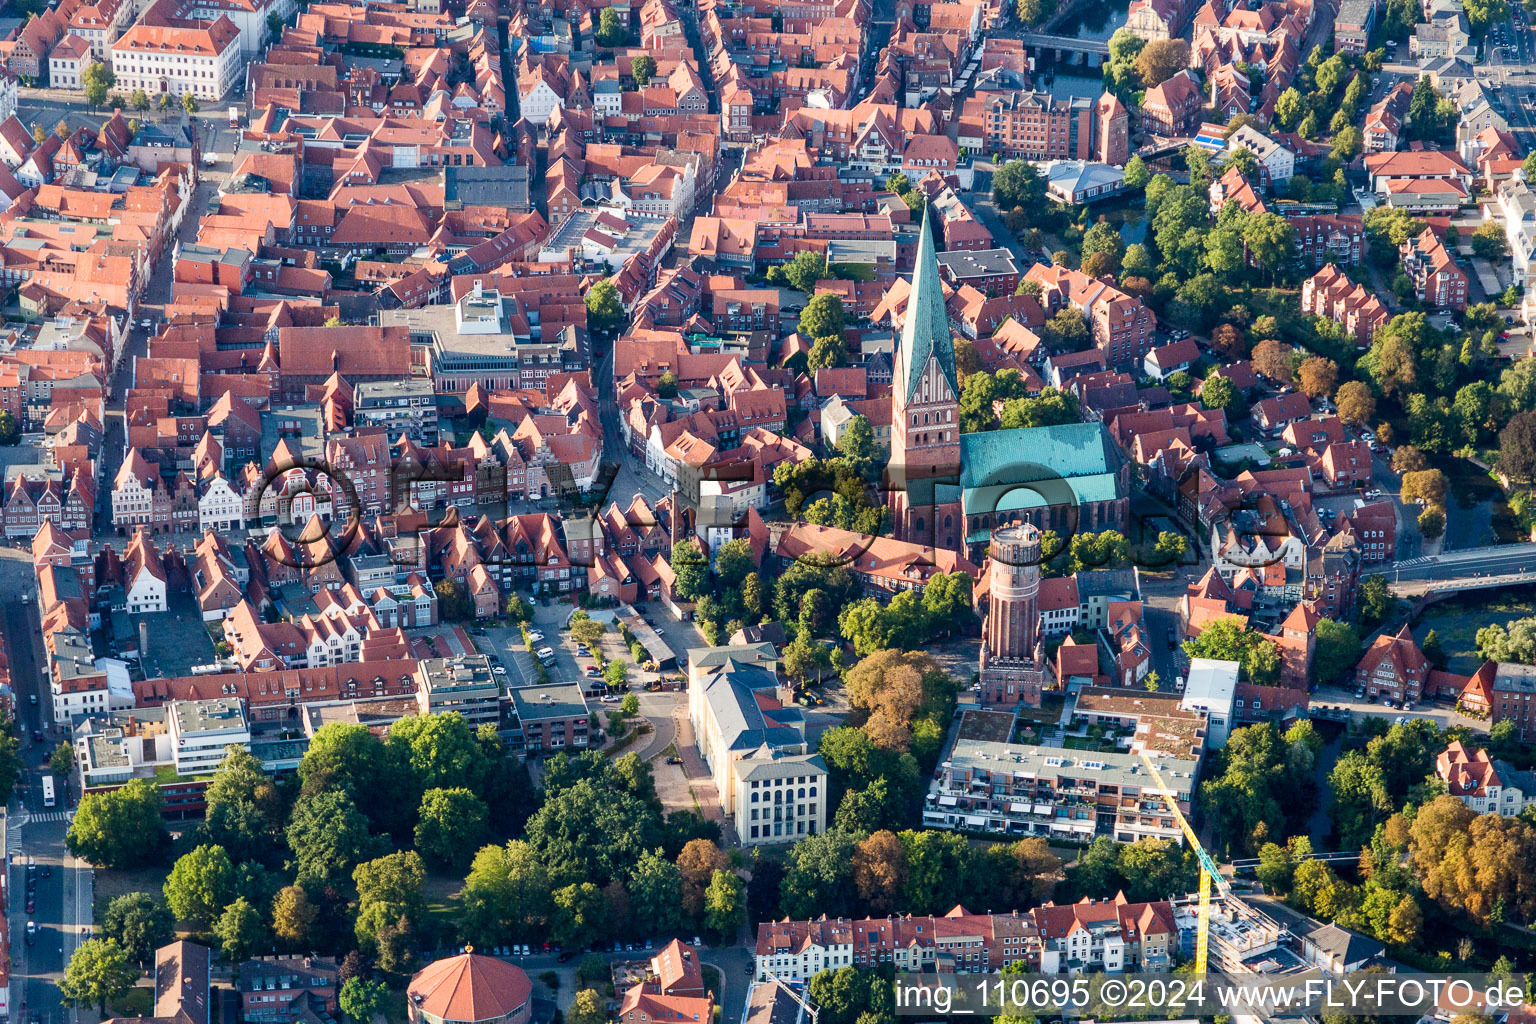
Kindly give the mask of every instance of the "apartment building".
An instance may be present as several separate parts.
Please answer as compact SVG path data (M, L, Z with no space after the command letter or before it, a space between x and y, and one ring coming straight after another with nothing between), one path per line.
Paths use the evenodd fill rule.
M354 421L357 427L381 427L392 441L404 436L425 446L436 445L438 437L438 417L433 383L427 378L413 378L408 380L367 382L358 385L354 392Z
M1010 836L1055 836L1086 843L1103 834L1125 843L1146 837L1182 842L1182 832L1158 783L1149 775L1138 754L1087 752L968 738L963 727L948 760L942 763L924 804L924 825ZM1187 813L1199 765L1198 757L1164 755L1159 771L1182 811Z
M1121 892L1111 899L1094 900L1086 898L1076 904L1058 905L1048 903L1029 912L1038 929L1039 968L1042 973L1121 973L1129 970L1152 971L1171 971L1178 946L1178 929L1171 904L1165 901L1131 904Z
M1505 721L1511 721L1521 741L1536 737L1536 667L1517 663L1487 661L1469 678L1460 696L1460 704L1487 715L1488 728Z
M1514 176L1500 183L1496 190L1496 204L1490 204L1484 208L1486 218L1501 217L1517 282L1528 292L1536 283L1536 194L1522 176Z
M1468 276L1446 249L1440 238L1430 228L1426 228L1421 234L1404 242L1400 248L1400 268L1413 281L1415 294L1419 301L1436 308L1464 310L1468 302Z
M1153 347L1157 323L1156 315L1137 299L1110 284L1069 268L1036 264L1025 274L1025 279L1040 284L1042 291L1040 298L1050 316L1069 304L1079 309L1087 320L1095 345L1101 351L1108 367L1138 366Z
M941 965L946 970L960 972L993 972L1017 961L1037 964L1037 926L1028 911L1005 914L974 914L958 905L944 916L907 916L890 918L793 920L760 922L755 950L756 978L762 982L772 976L786 982L805 982L821 971L850 967L872 969L891 963L898 972L932 971Z
M521 751L524 755L536 753L551 753L566 749L579 751L587 747L589 735L589 709L580 686L573 683L514 688L510 690L512 709L520 725L522 738Z
M1170 970L1180 931L1170 902L1131 903L1121 892L1112 898L1061 905L1047 903L1031 910L997 914L975 914L958 905L945 915L854 919L824 917L811 921L772 921L759 923L755 956L757 979L804 983L820 971L851 967L874 970L889 963L897 972L981 973L998 971L1018 961L1044 973L1149 971Z
M1094 102L1085 97L1056 97L1048 93L1029 90L1010 91L973 96L965 102L961 118L978 137L970 139L987 152L1035 160L1093 159Z
M1202 91L1193 73L1186 68L1159 85L1147 90L1140 111L1141 127L1144 132L1173 137L1191 136L1200 122L1203 99Z
M500 685L492 673L488 659L482 655L461 655L456 657L424 660L417 665L418 703L421 714L461 713L472 727L484 724L498 725L499 721Z
M238 697L230 696L207 700L171 702L167 717L173 764L177 775L188 776L211 773L217 770L227 747L232 745L248 749L251 741L251 733L242 702Z

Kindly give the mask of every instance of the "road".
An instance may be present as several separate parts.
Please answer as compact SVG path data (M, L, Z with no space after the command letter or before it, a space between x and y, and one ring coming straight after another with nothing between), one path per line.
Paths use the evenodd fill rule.
M18 1020L36 1015L43 1024L73 1024L76 1014L62 1007L56 986L67 960L91 923L92 869L68 855L64 842L68 824L62 791L56 809L43 808L40 783L48 755L61 738L46 719L51 702L41 683L43 657L34 604L10 600L0 605L10 670L18 704L17 717L23 736L24 771L6 828L7 852L12 856L8 918L12 938L13 1014ZM10 594L29 587L30 567L21 550L0 549L0 584ZM35 914L27 914L25 860L34 857L38 865ZM27 920L35 921L39 931L30 946L24 940ZM45 738L39 743L33 738L40 730Z
M1523 543L1461 550L1397 561L1383 571L1390 583L1424 580L1442 581L1472 576L1493 576L1536 571L1536 544Z

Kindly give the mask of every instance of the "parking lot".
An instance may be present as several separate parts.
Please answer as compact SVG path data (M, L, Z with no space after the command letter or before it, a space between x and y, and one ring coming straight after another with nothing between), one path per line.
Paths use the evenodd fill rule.
M1381 698L1374 701L1354 696L1358 691L1338 686L1319 686L1312 696L1309 713L1312 717L1341 721L1361 722L1370 717L1382 718L1391 723L1416 718L1426 718L1434 721L1439 728L1444 729L1454 725L1461 725L1485 731L1488 723L1459 713L1453 706L1430 701L1412 702L1407 708L1387 705Z

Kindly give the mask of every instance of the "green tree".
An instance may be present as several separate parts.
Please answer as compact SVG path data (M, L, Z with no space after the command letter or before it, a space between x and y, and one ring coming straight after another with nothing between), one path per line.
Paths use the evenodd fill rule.
M140 89L135 91L132 95L130 101L133 109L143 112L151 109L152 104L150 98L144 90Z
M1318 682L1329 684L1336 683L1352 670L1359 659L1361 651L1361 641L1358 633L1352 625L1325 618L1318 621L1315 631L1315 644L1311 670Z
M200 109L196 99L192 92L189 91L182 94L181 105L184 111L188 114L196 114Z
M371 1024L374 1018L383 1012L389 1000L389 988L385 982L367 979L361 976L355 976L347 979L340 991L338 998L339 1008L356 1024Z
M1011 210L1017 207L1027 211L1042 208L1046 197L1046 183L1036 166L1027 160L1012 160L998 166L993 176L993 199L999 210Z
M1499 434L1498 468L1514 480L1525 482L1536 478L1536 410L1528 409L1515 413Z
M242 851L243 859L257 859L267 863L277 860L276 831L282 820L281 798L276 788L263 770L260 761L243 748L232 745L228 748L205 792L206 801L205 828L210 841L223 847Z
M1379 823L1383 822L1394 811L1383 771L1359 751L1349 751L1340 757L1329 775L1329 785L1335 798L1332 815L1342 848L1358 847L1366 841Z
M591 882L583 882L556 889L552 895L554 908L551 929L552 934L565 948L580 949L589 945L602 934L606 909L601 890Z
M1444 509L1438 506L1428 506L1421 510L1417 518L1417 525L1420 532L1426 539L1436 539L1443 535L1446 527L1446 515Z
M605 681L610 688L621 689L627 685L628 673L627 663L619 659L613 659L608 665L605 674Z
M1360 154L1363 142L1363 138L1360 129L1347 123L1335 133L1331 153L1332 157L1342 163L1348 163Z
M595 40L599 45L614 47L624 45L628 38L629 34L626 26L621 22L617 12L611 8L603 8L599 18L598 26L594 34Z
M847 345L843 335L839 334L815 338L807 355L806 368L811 372L825 368L837 368L845 365L848 359Z
M1285 89L1276 99L1275 116L1280 126L1287 130L1294 130L1308 111L1303 95L1293 85Z
M231 963L237 964L253 955L261 949L266 940L266 929L261 913L242 895L228 905L215 923L214 932L218 936L225 959Z
M705 924L707 929L725 941L733 937L745 918L745 882L731 870L716 869L704 896Z
M1273 642L1254 630L1245 626L1241 620L1231 615L1217 619L1208 624L1198 636L1184 641L1181 648L1189 658L1209 658L1239 662L1250 681L1265 685L1274 683L1278 678L1279 666L1278 650Z
M174 936L175 917L159 897L146 892L130 892L114 898L108 906L102 924L102 937L115 941L127 952L129 959L142 966L153 960L156 949L172 940Z
M1498 223L1489 222L1480 226L1473 232L1471 243L1475 256L1490 261L1498 261L1508 258L1508 247L1504 231Z
M462 893L464 929L467 936L485 942L503 941L512 935L524 935L546 923L551 905L551 883L549 871L537 851L527 841L515 840L503 846L486 846L476 853Z
M1237 390L1228 377L1214 376L1206 379L1202 385L1200 396L1203 405L1212 410L1227 410L1236 406L1240 400Z
M214 845L201 845L178 859L164 885L166 902L179 920L190 922L200 928L211 924L235 895L235 874L233 862L223 847Z
M589 328L606 333L613 333L627 324L628 316L623 307L617 288L610 279L604 279L593 284L584 297L587 312Z
M656 63L653 57L647 54L643 54L634 58L632 62L632 74L638 87L645 88L649 83L656 70Z
M380 934L386 927L404 922L413 928L425 914L424 886L426 875L424 863L415 850L390 854L358 865L352 874L358 895L358 904L355 930L359 942L366 950L379 941Z
M681 601L694 600L706 593L708 561L695 543L683 539L673 545L670 562L674 577L673 592Z
M1357 595L1361 628L1370 631L1389 618L1395 608L1395 599L1389 591L1385 578L1379 574L1371 574L1362 579Z
M140 972L133 965L127 952L112 939L90 939L80 944L71 956L59 985L62 1001L78 1009L95 1005L100 1013L105 1016L107 1003L125 995L138 979Z
M835 294L824 293L812 297L807 303L799 319L798 330L801 335L809 338L840 337L845 329L846 321L841 297Z
M331 790L314 796L300 797L286 831L287 842L294 854L299 884L316 884L343 887L351 877L355 867L373 855L379 844L369 832L367 821L347 791Z
M467 787L429 789L423 794L418 822L415 829L416 848L431 862L452 871L461 872L467 868L474 854L489 837L488 809L485 803Z
M679 385L679 379L673 371L668 370L658 379L657 392L660 397L667 399L671 399L677 396Z
M631 913L635 920L650 922L655 929L665 932L680 926L679 914L683 897L683 883L677 864L663 856L661 849L647 851L641 855L629 879L628 890L631 902Z
M782 267L786 282L794 289L811 295L818 281L831 277L825 256L820 253L812 251L802 251ZM817 332L806 332L802 327L802 332L815 336ZM827 296L833 298L838 296Z
M160 796L158 787L152 779L134 779L121 788L103 793L91 793L83 796L66 837L66 844L71 853L98 866L119 869L142 865L159 855L166 842L166 830L160 812Z
M13 446L19 443L21 439L21 430L13 414L9 412L0 412L0 445L7 446Z
M1142 158L1138 155L1133 155L1126 164L1123 171L1125 187L1132 189L1143 189L1150 179L1150 175Z
M478 791L491 769L486 756L467 720L456 711L443 714L413 715L403 718L392 725L388 735L386 757L394 753L409 766L417 784L426 788L466 787Z
M115 76L110 66L102 62L95 62L88 66L82 76L82 84L88 105L94 109L105 102L115 82Z

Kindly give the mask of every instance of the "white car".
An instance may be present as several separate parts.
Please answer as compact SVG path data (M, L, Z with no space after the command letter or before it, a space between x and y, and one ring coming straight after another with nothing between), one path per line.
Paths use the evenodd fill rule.
M553 658L555 653L553 649L549 647L543 647L536 650L536 655L541 659Z
M545 639L544 634L536 630L529 632L529 640L536 642L541 641Z
M499 676L507 676L507 671L503 665L494 665L492 669L493 674Z

